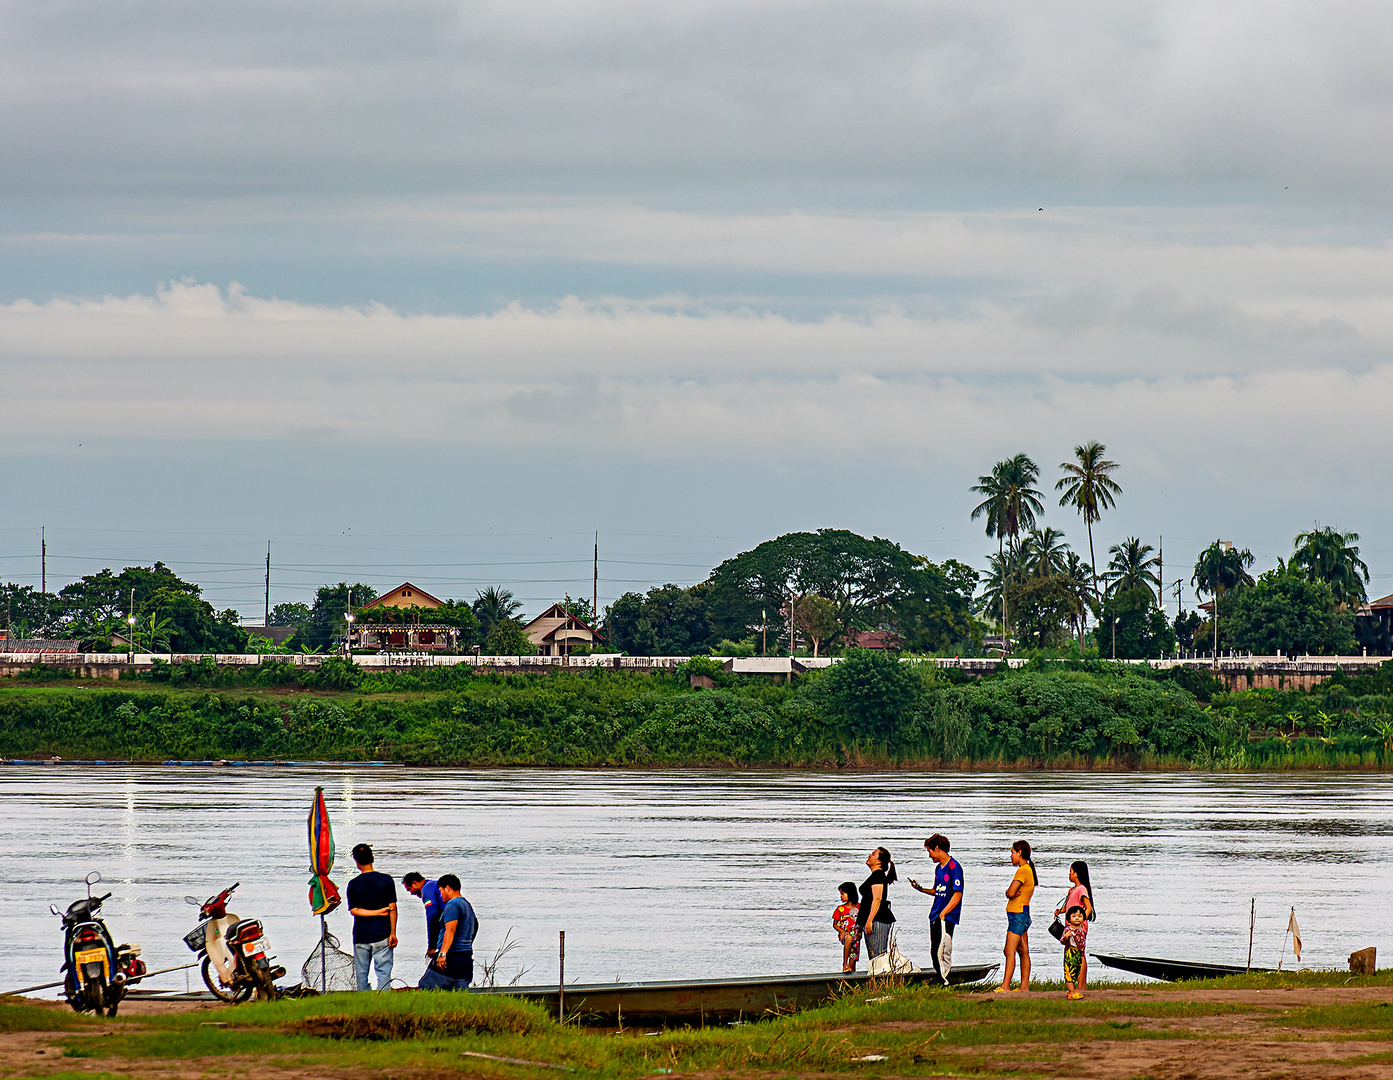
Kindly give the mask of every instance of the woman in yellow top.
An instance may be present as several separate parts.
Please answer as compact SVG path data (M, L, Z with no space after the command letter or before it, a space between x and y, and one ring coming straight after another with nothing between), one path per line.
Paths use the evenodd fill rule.
M1031 966L1028 942L1028 930L1031 922L1029 905L1038 880L1031 856L1031 848L1028 842L1021 840L1013 844L1010 855L1012 863L1016 868L1015 875L1006 889L1008 926L1005 947L1005 966L1003 984L993 992L1009 992L1018 954L1020 959L1020 991L1028 992Z

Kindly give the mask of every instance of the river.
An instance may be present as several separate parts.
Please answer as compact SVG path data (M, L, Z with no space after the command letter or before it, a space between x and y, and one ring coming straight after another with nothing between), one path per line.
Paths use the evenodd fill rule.
M567 982L835 971L841 954L829 920L839 882L865 878L864 857L880 843L896 856L901 880L891 891L904 954L928 966L927 898L909 889L908 878L931 881L933 869L921 841L935 830L947 834L965 871L966 895L954 956L959 964L1000 960L1010 843L1023 837L1034 845L1041 878L1031 939L1039 973L1059 978L1060 949L1044 932L1073 858L1087 859L1100 917L1089 937L1090 950L1243 963L1247 953L1250 897L1258 899L1254 964L1276 965L1293 905L1305 940L1302 965L1343 967L1350 950L1376 944L1385 965L1390 952L1388 889L1393 880L1393 777L1362 774L794 773L787 772L472 770L345 766L152 767L5 766L0 777L0 991L54 979L62 957L59 921L47 909L84 896L83 875L96 869L113 895L103 910L117 940L138 940L151 970L192 960L180 937L197 922L183 895L206 896L239 881L233 911L263 919L272 947L294 978L319 933L307 903L306 819L315 785L324 785L339 855L333 877L342 889L353 870L348 851L355 842L372 843L382 872L457 873L482 922L476 955L492 954L508 931L520 947L499 964L503 982L525 967L524 983L556 981L558 930L567 932ZM414 984L423 967L424 921L419 902L402 891L396 975ZM330 917L331 931L350 942L350 918L344 908ZM185 974L153 979L147 986L183 988Z

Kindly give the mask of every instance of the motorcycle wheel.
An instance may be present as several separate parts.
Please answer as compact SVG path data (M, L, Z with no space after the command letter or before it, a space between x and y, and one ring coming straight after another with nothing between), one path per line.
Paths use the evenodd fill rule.
M87 1008L96 1013L100 1013L106 1008L105 987L100 982L90 981L86 984L84 998Z
M203 980L211 992L220 1000L231 1003L240 1003L246 1001L253 992L253 988L244 983L230 987L223 986L212 967L211 958L205 956L201 969Z

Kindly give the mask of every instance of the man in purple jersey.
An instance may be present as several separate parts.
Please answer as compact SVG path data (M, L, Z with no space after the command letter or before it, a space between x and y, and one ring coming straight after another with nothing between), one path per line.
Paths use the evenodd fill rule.
M923 844L937 866L933 890L925 889L911 878L910 884L919 892L932 893L934 900L929 916L931 936L931 954L934 969L942 981L946 983L952 966L952 947L953 935L959 922L964 888L962 867L949 853L950 841L940 833L935 833Z

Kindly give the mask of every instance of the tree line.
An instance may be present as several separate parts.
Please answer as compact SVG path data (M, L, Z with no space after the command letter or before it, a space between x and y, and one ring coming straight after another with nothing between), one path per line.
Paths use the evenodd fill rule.
M1255 559L1250 551L1219 540L1200 553L1189 579L1199 595L1210 597L1200 611L1180 612L1170 621L1164 614L1160 557L1155 547L1132 535L1108 547L1106 566L1099 573L1093 528L1124 492L1116 476L1120 467L1098 441L1075 446L1072 460L1062 461L1054 488L1061 508L1072 509L1086 524L1089 548L1087 561L1071 549L1060 530L1043 524L1046 496L1040 488L1040 467L1024 452L1000 461L970 489L982 499L970 513L998 543L973 610L994 623L1005 640L1030 650L1066 649L1121 659L1157 657L1180 650L1234 650L1263 654L1348 654L1361 647L1385 654L1391 643L1375 621L1356 619L1355 610L1367 600L1368 566L1359 558L1358 534L1319 526L1296 536L1291 557L1255 580L1248 572Z

